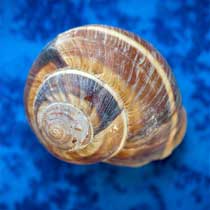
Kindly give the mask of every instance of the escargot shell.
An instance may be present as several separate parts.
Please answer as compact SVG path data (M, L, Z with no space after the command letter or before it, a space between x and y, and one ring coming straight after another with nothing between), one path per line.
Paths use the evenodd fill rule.
M89 25L72 29L59 35L43 49L31 68L25 89L25 109L31 126L41 143L54 155L60 159L68 162L82 164L94 163L104 161L112 164L130 166L137 166L145 164L153 160L166 158L181 141L184 135L186 127L186 115L181 103L181 97L174 77L169 66L160 53L144 40L129 32L117 28L99 25Z

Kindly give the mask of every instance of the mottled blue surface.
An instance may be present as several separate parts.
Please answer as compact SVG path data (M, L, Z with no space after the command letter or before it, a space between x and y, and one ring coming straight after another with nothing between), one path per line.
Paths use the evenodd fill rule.
M210 0L179 0L165 1L161 0L149 1L110 1L106 0L90 1L67 1L21 0L15 1L0 0L0 7L0 158L0 210L15 209L20 210L55 209L64 210L105 210L109 209L119 210L210 210ZM23 90L28 71L33 61L44 45L59 33L70 28L89 23L101 23L116 26L133 31L152 43L166 58L173 69L183 96L183 103L186 108L188 116L188 128L184 141L172 156L163 161L157 161L141 168L132 169L101 164L86 166L78 166L64 163L52 157L39 143L29 127L24 114L23 103Z

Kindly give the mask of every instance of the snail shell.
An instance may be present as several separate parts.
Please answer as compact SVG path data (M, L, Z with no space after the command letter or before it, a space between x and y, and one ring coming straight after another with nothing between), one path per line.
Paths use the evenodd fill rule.
M170 68L159 52L146 42L132 33L116 28L99 25L89 25L70 30L59 35L44 48L34 63L28 77L25 89L25 108L29 122L41 143L54 155L58 158L71 163L84 164L93 163L104 161L112 164L130 166L140 166L153 160L166 158L181 141L184 135L186 127L186 115L181 103L181 97L175 80Z

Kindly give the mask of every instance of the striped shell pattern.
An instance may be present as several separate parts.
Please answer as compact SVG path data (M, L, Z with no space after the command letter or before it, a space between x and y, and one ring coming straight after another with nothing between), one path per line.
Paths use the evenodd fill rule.
M138 166L143 165L153 160L166 158L181 141L184 135L186 127L186 115L181 103L181 97L175 80L170 68L162 56L149 44L132 33L116 28L99 25L89 25L69 30L59 35L44 48L34 63L29 74L25 88L25 108L30 125L40 141L52 154L58 158L71 163L83 164L94 163L102 161L117 165L132 166Z

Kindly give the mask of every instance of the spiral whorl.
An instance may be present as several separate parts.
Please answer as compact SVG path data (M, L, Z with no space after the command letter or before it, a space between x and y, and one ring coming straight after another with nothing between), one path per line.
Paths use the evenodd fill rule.
M166 158L181 141L184 135L186 127L186 114L181 102L181 96L171 69L160 53L147 42L133 34L117 28L99 25L90 25L72 29L61 34L44 48L34 63L30 72L25 89L25 102L26 112L31 126L42 144L53 154L57 157L68 162L83 164L105 161L112 164L134 166L143 165L153 160Z
M37 115L38 125L42 136L44 140L62 149L74 151L73 150L81 149L89 144L91 140L92 136L92 126L86 116L78 109L70 104L66 103L52 103L47 106L44 110L40 110Z
M36 95L33 102L33 108L30 120L33 128L41 141L54 155L64 160L81 163L95 162L99 160L104 160L112 156L121 149L126 140L127 130L125 111L123 109L121 100L110 87L102 82L93 75L78 70L65 67L45 77L38 89L36 91Z

